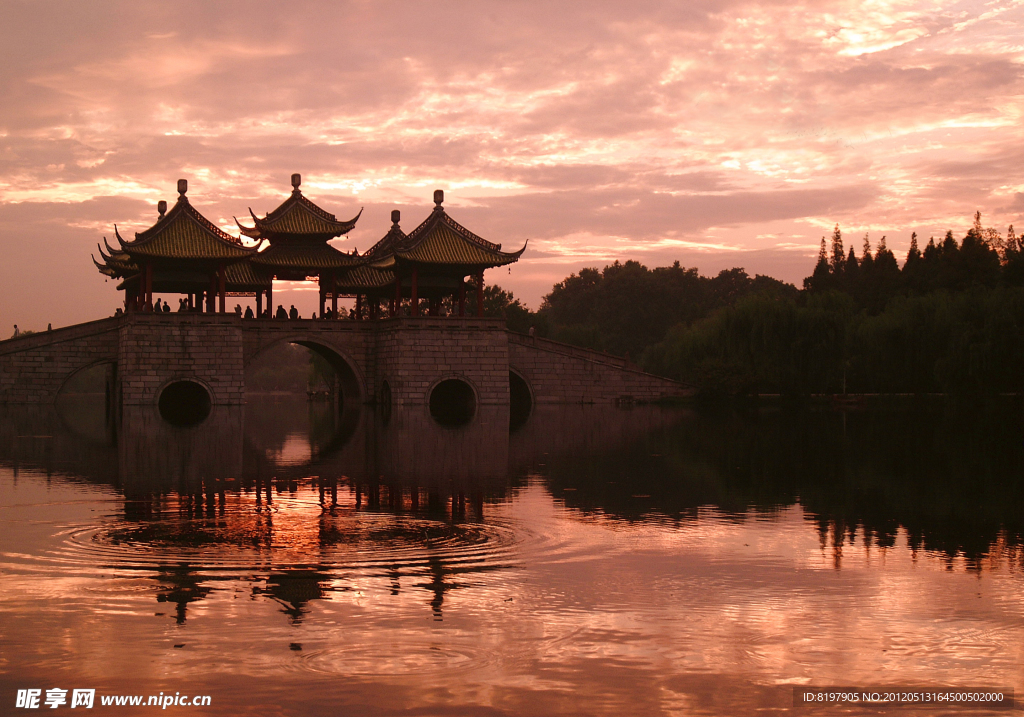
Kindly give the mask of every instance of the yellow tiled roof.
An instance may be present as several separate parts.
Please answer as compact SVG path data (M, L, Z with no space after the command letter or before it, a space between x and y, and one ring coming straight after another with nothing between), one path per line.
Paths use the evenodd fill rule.
M395 247L407 238L407 236L396 223L395 223L384 237L371 247L363 256L372 258L381 257L387 257L393 255Z
M290 269L311 269L311 273L323 269L346 268L356 266L364 262L362 258L341 252L325 243L314 242L300 244L288 243L271 244L268 248L253 256L252 263L262 266Z
M254 254L256 249L243 247L240 241L222 231L193 208L183 194L172 209L151 228L137 234L134 241L126 242L117 235L123 249L133 260L149 259L239 260Z
M267 288L271 286L273 276L268 272L262 272L250 259L234 263L227 266L225 272L227 291L236 291L244 287L250 287Z
M393 284L395 279L393 272L379 269L366 265L355 268L336 278L334 285L336 291L346 291L353 292L359 290L381 288Z
M486 241L451 219L439 204L427 219L409 234L406 239L395 245L394 254L398 259L419 264L453 264L480 267L493 267L502 266L515 262L525 250L525 246L517 252L509 253L501 251L501 245Z
M295 190L288 199L264 218L260 219L249 209L255 226L247 227L238 222L239 229L248 237L271 240L288 235L335 237L348 233L355 225L362 211L349 221L338 221L334 215L325 211L303 196L299 190Z

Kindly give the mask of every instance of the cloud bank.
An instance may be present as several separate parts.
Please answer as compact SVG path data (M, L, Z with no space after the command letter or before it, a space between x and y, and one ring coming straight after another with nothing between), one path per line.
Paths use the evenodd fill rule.
M340 248L366 248L386 232L391 208L401 208L406 229L428 214L432 189L443 187L454 218L509 249L530 240L530 251L510 274L489 276L536 306L553 282L580 268L633 257L655 266L677 259L708 274L734 264L796 282L809 272L820 236L839 222L848 234L888 235L889 247L904 249L911 236L965 230L977 208L988 224L1003 229L1024 215L1023 129L1024 2L739 2L732 0L601 2L500 2L200 3L56 2L11 0L0 9L0 94L0 241L1 323L39 328L108 315L119 298L93 269L87 254L116 224L129 234L153 224L157 199L173 199L175 179L188 177L193 205L229 230L234 215L272 210L287 194L289 174L301 171L306 194L339 217L367 211Z

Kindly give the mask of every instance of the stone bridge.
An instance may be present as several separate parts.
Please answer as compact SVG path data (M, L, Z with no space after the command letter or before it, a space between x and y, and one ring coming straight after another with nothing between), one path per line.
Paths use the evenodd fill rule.
M0 403L52 403L69 378L84 369L108 363L108 395L116 405L154 405L171 385L202 386L211 404L232 405L245 403L245 369L269 347L285 342L303 345L325 357L336 370L345 403L386 403L393 406L427 404L438 385L456 383L471 390L475 405L560 403L650 402L691 395L692 387L645 373L624 359L507 331L503 320L483 318L415 317L370 321L244 319L231 314L131 314L0 341Z

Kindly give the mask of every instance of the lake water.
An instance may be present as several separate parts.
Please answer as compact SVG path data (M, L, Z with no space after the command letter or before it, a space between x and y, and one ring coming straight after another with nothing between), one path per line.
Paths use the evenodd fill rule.
M150 714L157 708L103 707L102 695L210 695L209 707L168 706L167 713L238 715L732 715L794 712L794 686L902 686L920 690L1000 688L1024 696L1024 426L1019 402L955 411L942 403L841 412L765 406L743 409L542 407L511 431L502 411L482 410L466 427L442 428L423 410L343 413L304 399L263 396L241 409L216 408L205 424L188 429L170 427L152 409L126 409L118 431L87 398L52 408L0 408L0 714L29 714L16 706L18 689L65 690L94 689L97 713ZM913 714L983 714L985 709L931 705ZM875 714L878 709L852 706L810 710L818 714Z

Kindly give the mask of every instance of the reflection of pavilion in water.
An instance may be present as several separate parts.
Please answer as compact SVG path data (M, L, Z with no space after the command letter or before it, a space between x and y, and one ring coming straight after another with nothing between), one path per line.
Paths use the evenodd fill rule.
M92 453L77 450L87 441L74 435L56 414L29 417L34 430L60 436L66 472L93 476L116 486L124 495L124 521L106 534L123 545L147 545L172 554L159 566L157 600L173 604L176 621L185 622L188 604L208 597L217 582L230 579L206 569L194 550L218 550L217 555L267 566L252 572L266 575L252 593L276 600L293 622L301 622L312 601L350 589L338 575L351 572L353 563L367 577L385 580L392 595L409 588L428 591L433 618L442 619L446 593L473 583L472 575L507 568L507 559L487 547L486 504L506 499L510 485L508 410L481 406L471 423L457 428L441 427L425 408L382 415L369 411L338 415L325 404L282 399L254 400L247 410L218 406L203 425L191 428L170 426L150 407L126 407L114 448L95 439ZM537 429L519 429L515 464L526 459L531 443L568 431L563 415ZM611 424L596 433L577 421L578 435L607 446L622 430ZM17 434L17 419L0 423ZM305 440L305 452L288 449Z

